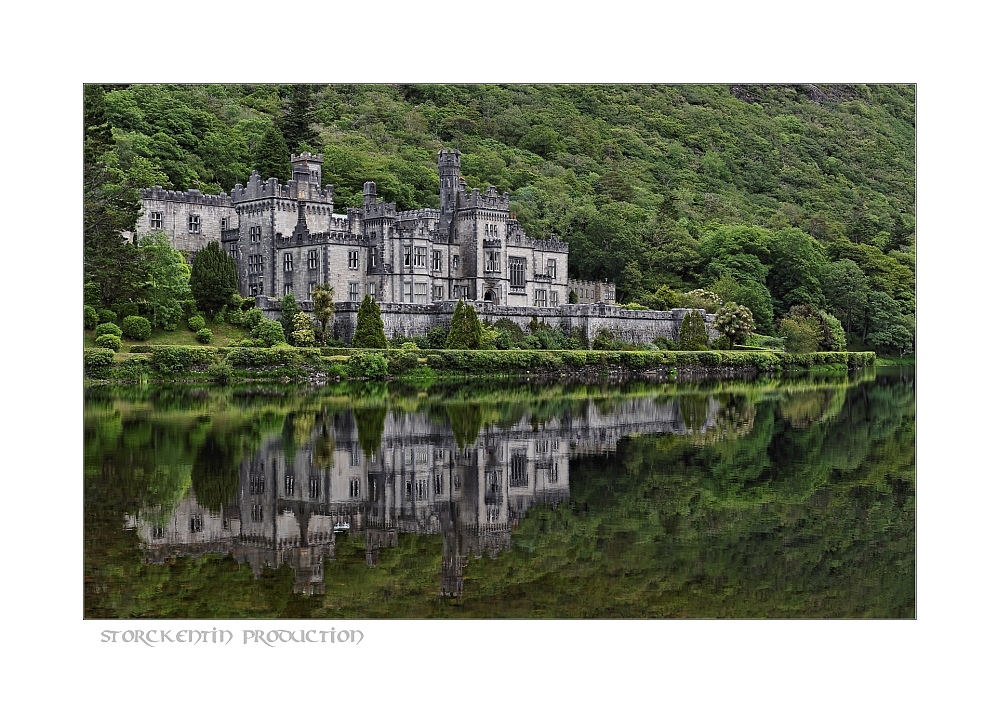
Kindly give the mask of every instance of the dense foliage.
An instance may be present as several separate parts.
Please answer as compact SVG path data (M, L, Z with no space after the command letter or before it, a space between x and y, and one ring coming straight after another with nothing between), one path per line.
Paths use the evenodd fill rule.
M704 319L700 313L696 311L692 311L687 313L683 319L679 330L678 349L683 350L698 350L707 349L709 341L708 334Z
M236 265L232 258L221 249L217 242L213 241L196 253L192 263L190 278L190 288L198 307L211 315L221 310L238 290Z
M904 348L913 341L915 298L915 88L911 85L637 85L579 85L223 85L130 85L108 91L88 87L87 126L98 166L87 170L88 193L100 194L86 222L101 220L110 228L131 229L136 184L218 193L245 181L254 167L265 176L288 178L288 152L307 148L324 154L323 186L333 185L337 207L360 206L363 181L376 180L380 194L402 209L439 206L435 153L443 146L462 150L462 171L470 188L492 184L511 193L511 208L530 235L555 237L571 243L570 276L615 281L621 301L654 307L693 288L705 288L750 309L761 333L774 334L773 323L796 305L810 305L837 315L852 347ZM88 223L88 279L99 283L105 303L134 294L128 248L105 246Z

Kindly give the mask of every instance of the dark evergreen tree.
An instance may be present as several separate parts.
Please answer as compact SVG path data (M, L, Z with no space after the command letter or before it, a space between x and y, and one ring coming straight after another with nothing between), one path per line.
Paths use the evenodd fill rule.
M256 157L254 161L254 168L264 180L272 177L276 178L281 182L286 182L291 178L290 151L281 133L277 128L271 127L266 132L258 147Z
M192 266L190 282L191 291L199 309L213 315L222 309L232 298L233 294L238 291L236 262L218 246L217 242L213 241L195 255Z
M466 304L465 309L465 332L469 349L479 349L482 341L482 325L479 320L474 306L470 304Z
M325 345L327 327L334 310L333 291L329 284L324 283L316 286L313 291L312 298L314 305L313 313L316 319L321 324L321 334L320 343Z
M287 341L290 342L292 333L295 329L294 318L297 313L301 312L301 308L296 300L294 295L290 293L281 298L281 316L280 321Z
M352 346L356 348L370 348L387 349L388 345L378 304L372 296L366 295L361 304L358 314L357 325L352 341Z
M107 156L112 144L111 132L105 116L104 93L100 87L87 85L84 96L84 272L85 282L97 284L102 305L108 306L118 301L130 300L138 296L146 278L141 255L137 247L122 236L122 232L134 231L141 205L137 186L121 170L108 167Z
M313 112L312 105L312 85L300 84L292 87L290 96L285 113L279 121L279 125L286 144L296 150L304 148L311 150L316 135L310 126Z
M685 315L680 327L679 334L678 349L683 350L703 350L708 348L709 344L707 330L702 315L696 311L691 311Z
M465 304L462 300L458 300L452 319L445 347L449 349L474 349L478 348L481 335L481 328L474 306Z

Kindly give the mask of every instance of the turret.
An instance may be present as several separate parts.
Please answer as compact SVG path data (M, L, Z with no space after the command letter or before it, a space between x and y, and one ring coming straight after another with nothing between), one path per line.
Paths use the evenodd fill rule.
M449 232L458 197L460 170L460 150L445 150L438 151L438 164L440 188L440 200L442 227Z
M376 201L376 184L372 181L368 181L364 183L363 190L363 205L374 205Z
M296 156L291 154L292 174L293 180L297 182L306 182L313 183L319 189L321 185L321 176L323 157L321 154L314 155L309 152L304 152Z

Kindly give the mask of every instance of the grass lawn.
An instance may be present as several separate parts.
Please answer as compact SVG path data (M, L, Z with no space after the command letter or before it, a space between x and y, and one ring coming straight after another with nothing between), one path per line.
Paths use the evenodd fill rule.
M137 344L160 345L182 345L203 346L195 337L195 333L189 330L185 321L176 330L169 332L158 329L154 329L150 339L142 342L138 342L123 338L122 352L126 352L131 345ZM206 325L213 333L211 346L223 347L232 345L248 335L247 330L223 323ZM95 334L93 330L84 330L84 348L94 348Z

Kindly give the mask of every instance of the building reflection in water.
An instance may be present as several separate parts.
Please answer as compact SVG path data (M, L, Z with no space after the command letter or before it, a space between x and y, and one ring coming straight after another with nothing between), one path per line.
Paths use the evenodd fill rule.
M229 554L259 577L264 570L289 565L295 573L295 592L312 595L325 593L323 561L335 558L338 534L364 533L367 565L377 566L381 550L397 546L399 533L441 534L443 538L441 594L451 596L462 595L464 569L470 556L495 555L511 547L511 532L531 506L541 503L556 504L570 496L569 459L574 455L614 452L621 437L637 434L703 434L713 429L720 404L707 396L696 419L674 399L646 397L614 401L585 401L571 413L540 423L529 414L510 427L482 427L471 446L460 446L448 423L425 414L390 411L384 415L380 446L371 456L361 449L374 443L359 441L358 423L350 410L318 418L308 440L289 452L280 433L266 438L257 452L241 462L238 500L220 511L203 508L190 490L164 523L141 515L128 517L126 527L138 530L150 562L214 552Z

